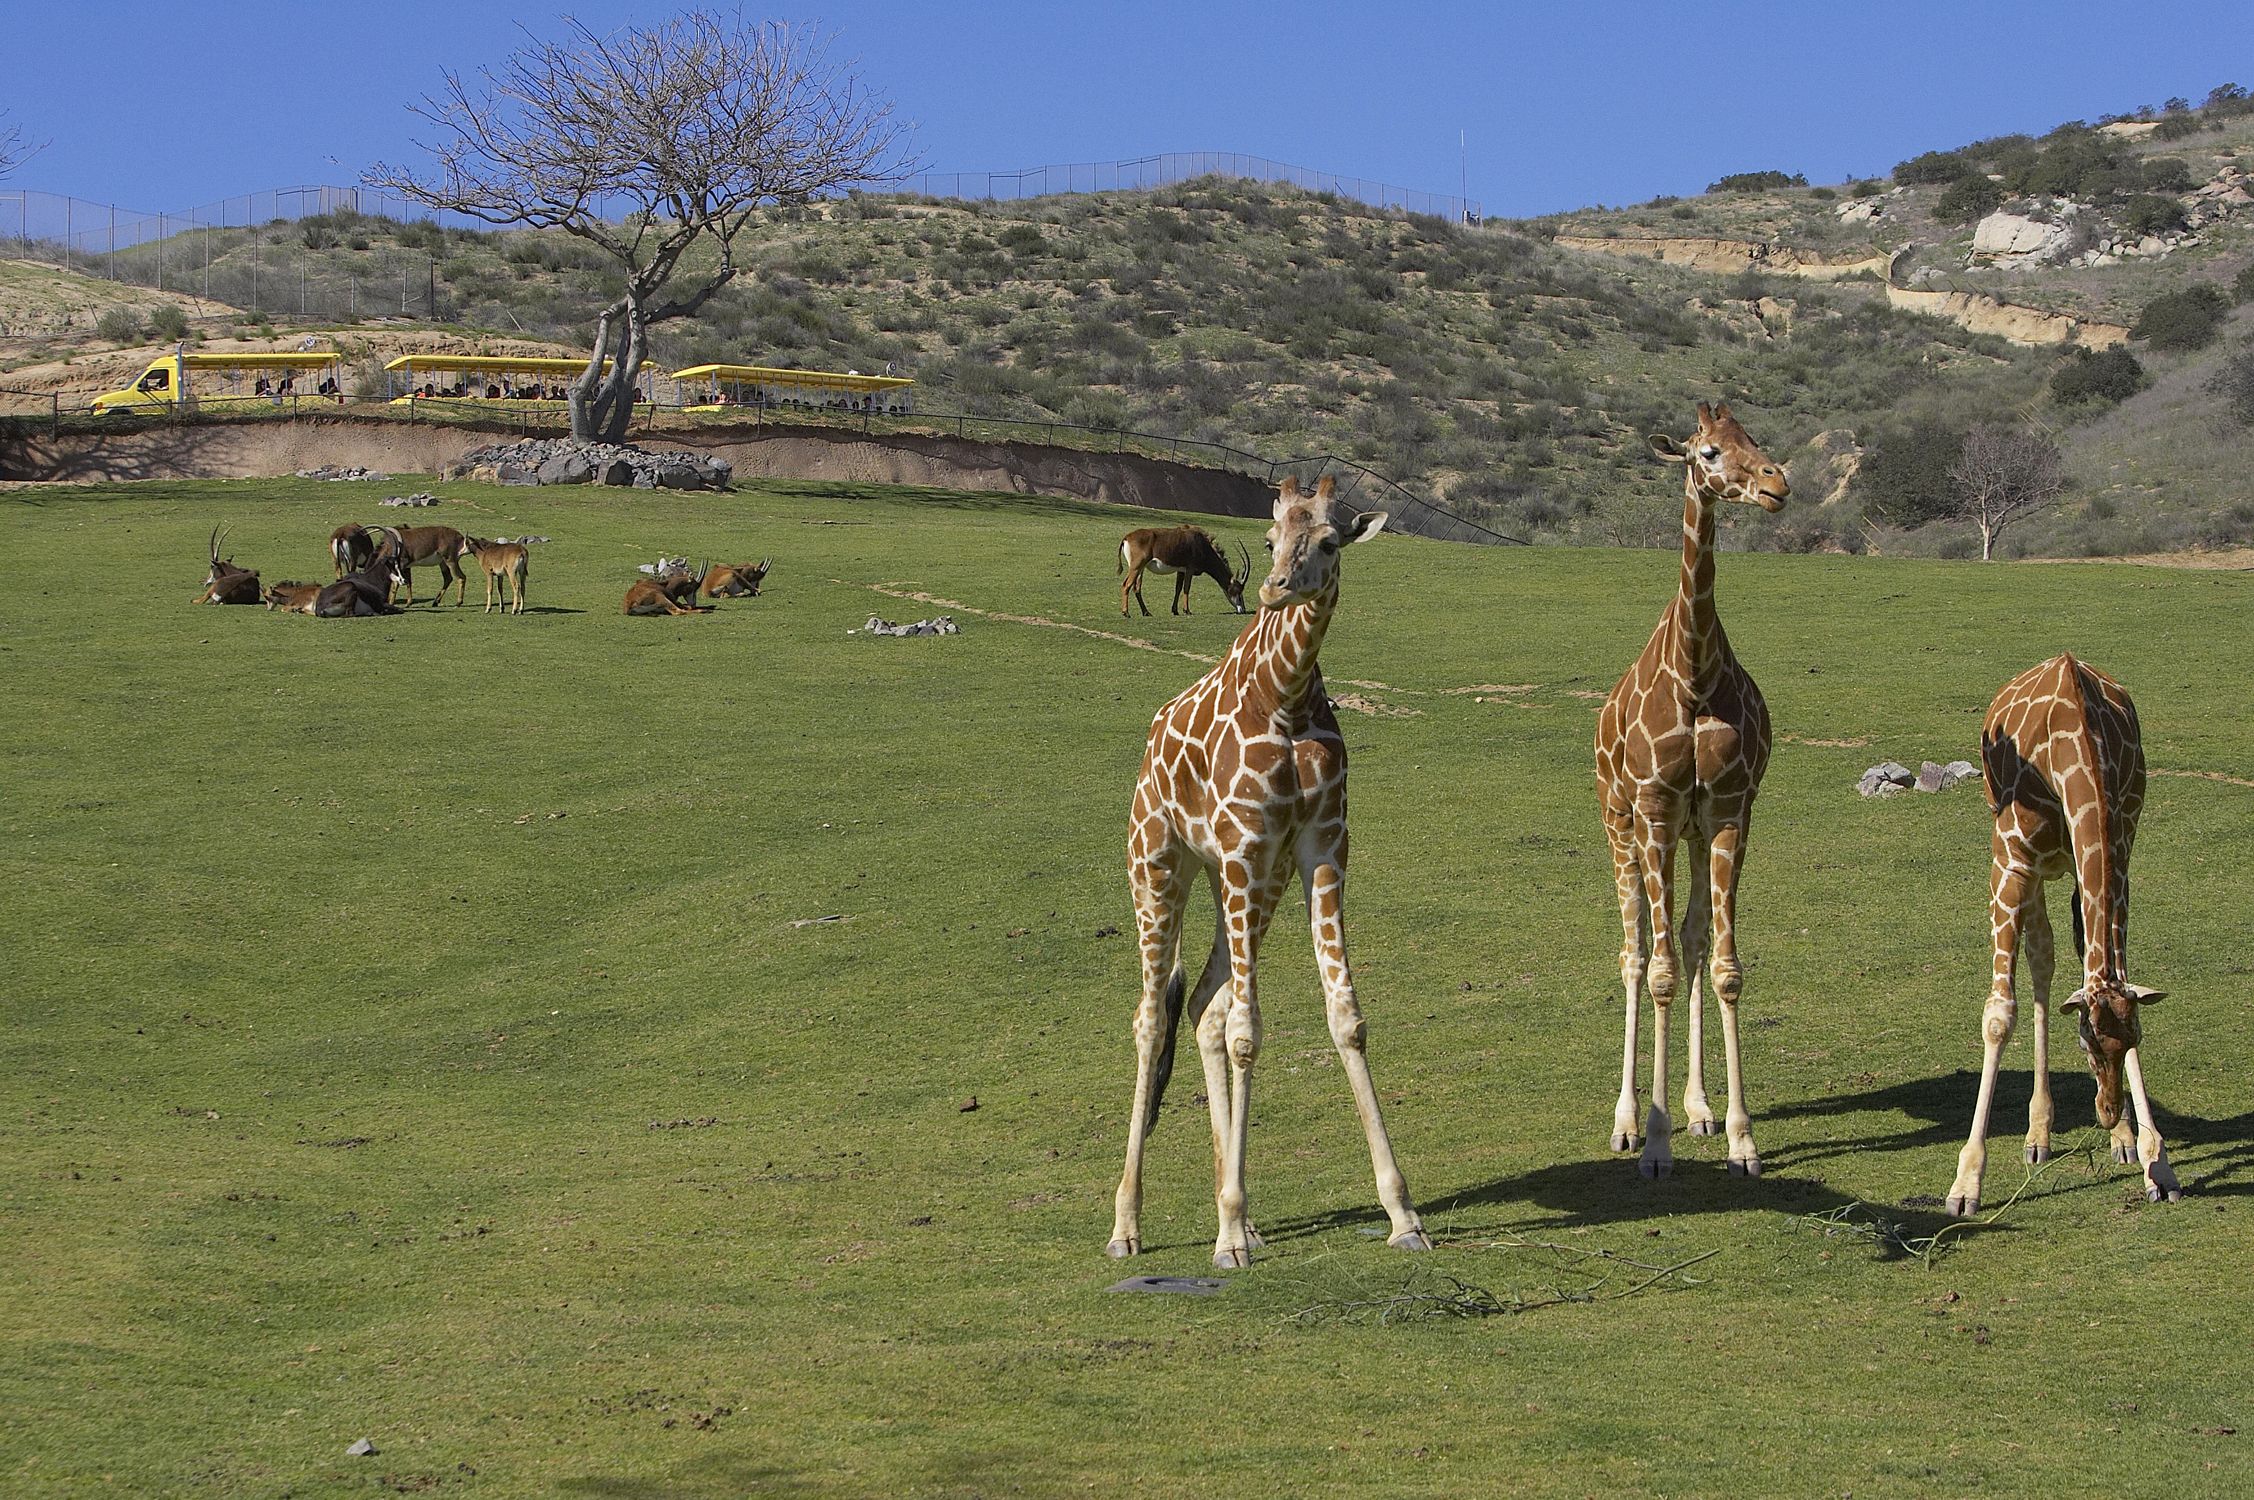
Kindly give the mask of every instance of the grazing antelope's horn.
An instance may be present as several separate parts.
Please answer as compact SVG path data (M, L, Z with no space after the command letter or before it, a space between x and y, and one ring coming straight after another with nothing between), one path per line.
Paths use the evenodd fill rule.
M1252 566L1248 550L1241 541L1239 546L1242 563L1242 570L1238 577L1237 582L1240 589L1249 582Z

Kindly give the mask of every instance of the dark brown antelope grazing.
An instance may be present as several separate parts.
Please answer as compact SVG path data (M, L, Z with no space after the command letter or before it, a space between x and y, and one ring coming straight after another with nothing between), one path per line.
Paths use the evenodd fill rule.
M412 566L433 563L440 568L441 580L432 601L432 608L436 608L449 581L457 584L457 606L466 603L466 571L457 562L464 540L463 534L454 528L441 526L379 527L378 557L388 551L396 555L396 571L407 605L412 605Z
M358 570L373 558L376 548L376 540L367 529L358 523L348 522L332 531L330 550L337 578L343 577L345 573Z
M1171 613L1188 614L1191 583L1198 576L1209 576L1220 586L1234 612L1245 613L1243 594L1251 572L1249 553L1245 553L1242 570L1233 570L1211 535L1198 526L1186 525L1172 528L1145 528L1128 533L1119 546L1119 570L1126 575L1121 586L1122 616L1127 617L1130 597L1146 617L1150 612L1140 590L1143 571L1175 575L1175 590Z
M770 560L762 559L756 566L745 564L724 564L711 567L703 574L702 590L705 595L713 597L757 597L760 586L770 567Z
M626 593L623 604L623 614L645 616L694 614L708 611L694 603L699 579L699 574L669 571L658 575L637 580Z
M505 580L513 591L513 604L503 611L521 615L524 607L524 590L528 567L529 549L522 543L497 541L464 536L459 555L475 557L486 585L486 612L491 612L495 604L497 581Z
M203 589L192 599L191 603L241 604L254 605L262 602L258 571L240 567L230 559L222 560L220 553L221 531L215 527L208 544L209 568Z
M295 612L313 615L319 594L325 586L317 583L281 582L268 588L264 595L264 602L269 611Z
M401 613L390 601L391 589L400 580L403 569L391 553L379 549L378 554L361 568L320 588L310 613L320 618L349 618Z

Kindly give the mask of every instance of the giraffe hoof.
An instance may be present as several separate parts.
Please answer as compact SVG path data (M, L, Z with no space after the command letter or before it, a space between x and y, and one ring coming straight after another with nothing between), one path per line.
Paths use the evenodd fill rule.
M1694 1119L1689 1122L1688 1133L1694 1136L1710 1136L1722 1133L1720 1125L1710 1117L1706 1119Z
M1741 1159L1733 1158L1728 1161L1727 1166L1729 1173L1734 1176L1743 1176L1756 1179L1762 1172L1762 1166L1758 1156L1749 1156Z
M1639 1160L1638 1167L1639 1174L1648 1179L1657 1180L1671 1175L1672 1163L1670 1158L1646 1156Z
M1218 1249L1213 1256L1213 1263L1216 1268L1225 1270L1246 1268L1252 1263L1249 1248Z
M2025 1148L2024 1160L2027 1165L2034 1166L2046 1163L2052 1159L2052 1151L2048 1144L2031 1144Z
M1624 1132L1615 1132L1610 1139L1610 1149L1616 1152L1626 1152L1640 1150L1641 1140L1635 1134Z
M1115 1238L1109 1242L1105 1248L1105 1253L1109 1258L1118 1259L1130 1257L1139 1253L1140 1248L1138 1240L1128 1238Z
M1420 1227L1405 1232L1391 1239L1388 1244L1393 1248L1408 1251L1427 1251L1433 1248L1432 1241Z
M1969 1218L1978 1213L1980 1200L1976 1197L1951 1193L1945 1200L1945 1210L1953 1218Z

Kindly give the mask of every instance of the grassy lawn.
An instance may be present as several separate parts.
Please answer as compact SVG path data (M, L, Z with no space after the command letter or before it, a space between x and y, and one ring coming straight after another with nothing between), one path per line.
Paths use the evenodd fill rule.
M2059 1029L2061 1159L1993 1227L1950 1236L1930 1265L1807 1217L1878 1218L1930 1237L1969 1120L1986 972L1987 816L1978 791L1862 802L1855 776L1876 759L1947 760L1973 751L1989 696L2015 671L2064 647L2117 675L2136 694L2155 767L2254 779L2254 711L2245 692L2251 581L2240 575L1730 555L1720 605L1740 654L1767 688L1779 731L1740 910L1754 1126L1768 1175L1731 1179L1720 1137L1676 1140L1677 1176L1657 1185L1603 1150L1617 1084L1616 920L1587 741L1599 695L1635 654L1675 583L1660 552L1476 550L1389 537L1347 558L1346 603L1324 654L1332 689L1382 711L1343 715L1354 759L1350 928L1376 1075L1411 1188L1442 1248L1390 1253L1294 903L1268 948L1251 1198L1269 1248L1211 1298L1106 1295L1127 1272L1204 1275L1214 1230L1204 1115L1180 1071L1150 1159L1145 1237L1156 1248L1123 1268L1102 1257L1132 1080L1124 814L1150 715L1240 624L1199 584L1194 614L1123 629L1160 649L959 610L955 638L871 640L847 632L940 609L871 591L921 590L978 610L1119 631L1111 548L1141 513L1021 497L765 484L729 498L437 486L447 504L414 520L542 534L524 618L470 608L368 622L188 607L215 520L269 580L326 576L327 532L388 490L293 481L191 484L0 495L0 1488L11 1494L2243 1493L2254 1483L2254 1345L2247 1339L2254 1106L2246 1083L2254 787L2192 776L2156 777L2137 854L2132 977L2172 997L2150 1014L2147 1069L2188 1193L2149 1208L2090 1118L2092 1088ZM1640 1293L1484 1318L1358 1317L1342 1305L1449 1280L1530 1301L1590 1288L1608 1264L1529 1241L1667 1265L1714 1253ZM664 552L773 557L766 595L691 620L617 614L634 563ZM2021 1183L2028 1053L2007 1057L1987 1201Z

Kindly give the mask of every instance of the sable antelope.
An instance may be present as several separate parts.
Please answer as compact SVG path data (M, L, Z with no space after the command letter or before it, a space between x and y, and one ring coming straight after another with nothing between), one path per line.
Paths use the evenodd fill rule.
M265 591L264 602L269 610L314 614L318 596L325 586L317 583L283 582L270 587Z
M661 570L656 580L664 593L674 604L695 609L701 581L709 570L708 563L694 568Z
M383 539L377 546L377 556L382 557L387 550L396 556L396 575L406 595L405 604L412 606L412 566L419 563L436 563L441 572L441 580L431 605L436 608L449 581L458 583L457 606L466 603L466 571L457 562L464 540L463 534L454 528L442 526L379 527Z
M366 528L357 523L346 523L333 530L330 542L330 549L336 577L341 578L345 573L358 570L374 557L376 541Z
M505 579L513 591L514 603L503 612L522 614L524 604L523 596L528 566L528 549L523 543L497 541L464 536L459 555L475 557L486 583L486 613L494 609L497 581Z
M668 572L653 577L637 580L626 593L622 609L624 614L646 616L694 614L706 611L694 603L699 576L694 573Z
M390 602L391 590L404 571L393 554L379 549L377 555L361 568L320 588L310 613L321 618L363 617L402 612Z
M1239 544L1244 557L1242 569L1233 571L1211 535L1198 526L1186 525L1172 528L1144 528L1129 533L1120 543L1118 570L1126 575L1121 587L1122 616L1127 617L1130 596L1147 617L1150 613L1141 593L1141 578L1144 571L1175 575L1175 590L1171 613L1189 614L1189 592L1195 576L1209 576L1220 586L1234 612L1245 613L1244 592L1252 570L1249 556Z
M253 605L262 602L257 570L241 568L230 559L223 561L220 555L221 531L215 527L209 541L209 571L202 591L192 599L192 603L238 604Z
M744 564L723 564L712 567L703 575L702 592L711 597L756 597L770 566L769 560L764 559L755 566Z

